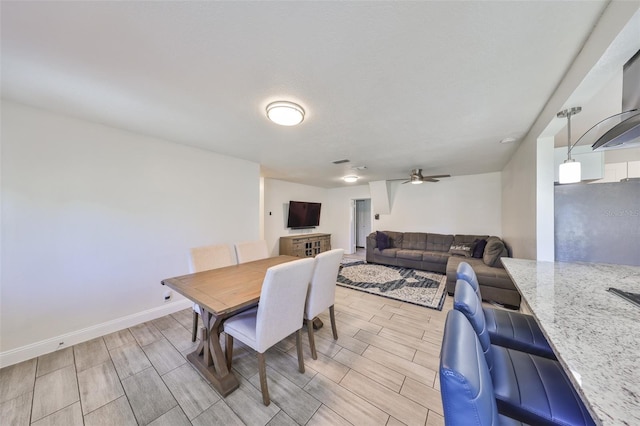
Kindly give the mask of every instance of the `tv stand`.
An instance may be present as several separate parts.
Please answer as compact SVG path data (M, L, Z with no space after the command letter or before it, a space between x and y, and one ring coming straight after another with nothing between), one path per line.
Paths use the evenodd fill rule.
M331 249L331 245L330 240L331 234L319 233L315 233L313 234L306 234L286 236L280 237L279 250L279 255L289 255L303 258L306 257L314 257L318 254L327 251Z

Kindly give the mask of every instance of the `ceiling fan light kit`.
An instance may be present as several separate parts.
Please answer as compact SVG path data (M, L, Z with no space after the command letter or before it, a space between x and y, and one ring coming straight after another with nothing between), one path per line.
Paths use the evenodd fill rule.
M356 182L359 178L359 176L353 175L348 175L343 177L344 182L351 183L352 183Z
M301 106L292 102L286 101L275 101L266 106L266 111L267 117L274 123L285 126L294 126L299 124L304 120L305 112Z

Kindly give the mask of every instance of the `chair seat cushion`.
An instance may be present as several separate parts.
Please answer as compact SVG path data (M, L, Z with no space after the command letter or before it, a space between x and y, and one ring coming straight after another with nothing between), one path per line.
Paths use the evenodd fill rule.
M497 405L500 413L527 423L541 425L549 424L568 425L591 425L595 424L558 361L494 345L490 345L494 362L491 373Z
M256 321L258 308L256 307L233 316L223 322L223 328L224 332L238 339L252 348L252 349L257 350L256 336Z
M556 359L555 355L543 333L533 316L499 309L483 308L487 330L489 334L491 343L501 346L545 357L552 359Z

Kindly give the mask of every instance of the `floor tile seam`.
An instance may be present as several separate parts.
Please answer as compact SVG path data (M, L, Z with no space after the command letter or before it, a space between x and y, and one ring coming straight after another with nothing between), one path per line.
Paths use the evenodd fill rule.
M177 406L179 406L182 410L182 408L173 394L162 378L153 364L150 365L150 366L122 380L119 379L122 388L125 396L135 418L137 423L139 424L138 418L134 409L130 401L130 397L124 384L124 380L128 380L150 369L153 369L169 392L175 403L176 404L172 406L166 411L156 418L150 421L149 423L153 422L163 415ZM115 401L114 399L108 403ZM103 404L104 407L107 404Z
M77 403L80 403L80 399L78 399L78 400L71 403L43 417L32 422L30 418L29 426L30 425L36 422L41 421L63 410L68 408L73 405ZM82 409L80 406L80 408L82 414Z
M35 389L37 378L36 376L37 372L37 368L39 360L37 356L36 359L34 369L34 373L32 389L31 403L29 409L29 423L28 423L30 426L33 420L33 411L35 395ZM74 362L73 364L75 369L75 353L72 349L72 353L74 358ZM76 381L77 379L77 370L76 372ZM20 396L23 395L22 393Z
M84 419L84 416L94 412L98 409L103 407L123 396L128 399L126 392L122 383L122 379L119 376L112 359L111 358L101 364L98 364L83 371L83 372L95 367L105 364L110 362L113 368L116 373L117 378L123 393L115 399L108 401L100 406L90 411L85 414L84 411L84 405L82 399L82 394L80 391L79 384L78 373L76 373L76 379L78 387L79 399L81 406L81 412Z
M287 353L290 351L284 351L276 347L275 349L282 353L282 354L287 356L297 361L297 356L292 356L294 355ZM307 385L319 372L315 369L311 368L316 373L312 375L303 387ZM265 359L266 365L277 371L279 371L273 367L275 366L269 364L269 357L265 357ZM305 363L305 373L307 372L307 367L308 367Z
M256 388L250 380L245 378L244 380L254 389L260 394L260 398L251 402L263 405L262 394L261 389ZM242 420L242 416L235 410L234 410L233 406L227 403L225 398L220 398L234 414L239 418L242 423L247 424ZM285 411L278 405L273 400L271 403L279 409L269 419L265 424L266 425L276 417L280 411ZM245 392L250 400L251 400L250 394ZM212 405L218 404L217 402ZM236 391L241 389L238 388Z
M367 349L372 346L378 349L383 350L387 352L389 352L388 350L379 346L374 343L372 343L366 342L354 336L354 338L362 342L367 344L367 348L363 351L363 353L358 355L362 356ZM390 342L395 345L402 346L403 346L408 349L413 351L412 359L410 361L415 357L415 355L416 349L415 349L411 347L397 342L391 341ZM383 339L388 340L383 336L378 335L380 334L375 334L375 336L378 336ZM398 357L404 359L409 360L406 358L402 357ZM398 355L393 354L397 357Z
M185 416L190 422L214 405L221 399L224 399L211 385L204 377L199 374L199 376L205 380L208 387L213 390L215 394L220 398L214 402L195 416L191 418L185 413L183 408L178 399L174 393L171 388L165 380L164 377L165 376L179 368L185 365L183 363L182 365L174 368L163 375L159 375L159 376L169 392L172 396L182 411ZM197 369L192 369L194 370L199 373Z
M388 424L389 418L393 417L393 416L381 407L379 406L374 402L370 400L364 396L362 396L354 392L350 389L344 386L340 383L338 383L339 386L353 395L363 400L369 404L373 406L388 416L387 422L384 424ZM345 375L341 381L344 380Z
M80 402L80 392L79 387L78 376L77 378L78 372L75 363L74 364L68 365L64 367L50 372L44 375L35 378L34 383L33 389L33 393L30 410L30 424L35 421L41 420L54 413L50 413L44 416L37 419L33 420L33 409L35 405L35 395L36 397L35 389L38 379L42 378L61 370L64 368L72 367L74 368L75 388L77 393L78 399L69 404L70 405L76 402ZM60 411L56 410L55 412Z
M355 393L349 389L343 386L341 383L337 383L319 372L322 377L333 384L338 386L355 397L355 398L363 400L377 409L389 416L391 416L387 412L375 404L364 398ZM306 385L304 390L308 393L308 390L305 388L309 385ZM343 380L346 375L341 378L340 382ZM325 404L321 401L320 401L323 405ZM329 408L331 407L326 407Z
M377 348L391 355L401 359L409 362L420 368L424 368L433 372L436 374L438 373L429 368L405 359L397 356L397 355L390 353L390 352L380 348ZM387 366L387 368L389 368L405 376L406 377L410 377L415 380L414 376L408 375L395 369L391 366ZM365 356L365 358L374 361L373 359ZM364 356L364 352L363 355L361 356Z
M396 316L400 318L397 320L401 323L400 324L404 323L408 326L412 327L413 328L421 329L426 332L428 329L427 325L430 324L430 318L426 321L425 326L415 324L419 321L419 320L394 312L392 316L391 320L395 319Z
M401 329L406 327L417 330L421 332L420 337L414 336L410 336L412 337L421 339L423 338L426 331L426 330L422 329L418 327L414 327L410 325L398 323L394 323L389 324L391 325ZM397 329L391 327L387 324L388 325L381 325L370 321L371 324L377 325L381 327L382 328L386 328L389 330L396 332L402 333L403 332L400 330L395 330ZM379 329L378 334L380 330Z
M310 381L306 383L303 387L301 387L292 382L289 378L285 376L277 370L272 367L266 366L282 376L286 380L288 381L294 386L306 394L315 401L316 401L322 406L322 402L305 390L303 389ZM274 400L270 392L271 403L275 404L280 410L270 420L270 421L281 411L297 423L299 424L289 413ZM261 389L255 385L251 381L254 377L259 376L259 371L249 378L245 380L251 384L253 388L261 394ZM308 423L315 413L320 408L318 407L314 413L305 424ZM261 399L258 403L262 403ZM259 377L257 380L259 384ZM312 376L315 377L316 375Z
M370 377L362 372L357 370L358 369L352 368L347 366L349 369L343 378L351 371L353 371L364 376L365 377L381 385L394 392L399 393L399 390L397 391L372 377ZM383 367L387 368L391 370L391 368L385 366L376 361L366 357L367 360L372 362ZM398 374L403 377L402 382L404 385L407 376L394 370L391 371ZM401 384L400 389L404 386ZM350 349L343 348L348 351ZM338 362L340 361L335 360Z
M110 350L108 350L109 356L118 377L122 386L122 381L137 374L142 371L144 371L147 367L124 378L120 376L120 373L116 367L116 363L114 361ZM139 345L140 344L136 341L129 343L135 343L136 345L142 352L149 363L149 366L154 367L153 363L152 363L143 347ZM125 345L121 345L120 347L124 346Z
M174 401L177 403L166 411L147 423L147 425L152 423L177 407L179 408L191 424L192 421L186 414L174 396ZM202 414L202 412L198 414L198 415ZM133 409L131 406L132 411L133 413ZM134 414L134 419L135 417L135 412ZM197 416L193 418L195 419ZM205 409L203 412L206 411ZM136 420L137 422L137 417Z
M418 404L430 411L433 411L433 409L425 405L424 403L410 397L401 393L399 393L403 396L408 399L413 401ZM439 391L434 388L432 387L434 386L429 386L422 383L418 382L414 379L411 380L413 380L417 383L424 386L429 387L435 391L439 393ZM438 413L434 411L436 414L443 415ZM403 386L404 388L404 383Z

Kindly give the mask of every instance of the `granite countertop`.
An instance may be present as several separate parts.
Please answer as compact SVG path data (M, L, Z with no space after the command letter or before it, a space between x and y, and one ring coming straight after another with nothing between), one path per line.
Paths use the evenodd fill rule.
M640 293L640 267L607 264L549 262L504 258L502 262L548 339L560 361L597 422L606 425L640 425L640 307L608 291L609 286L628 292Z

